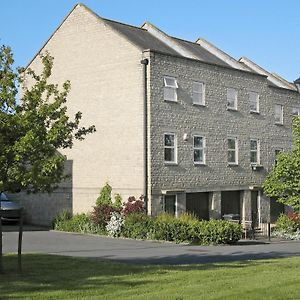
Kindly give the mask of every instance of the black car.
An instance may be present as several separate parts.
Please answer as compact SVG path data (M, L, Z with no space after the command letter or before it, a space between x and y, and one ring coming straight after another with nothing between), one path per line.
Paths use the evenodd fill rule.
M8 200L8 199L4 193L2 191L0 194L0 209L3 213L4 211L5 216L1 217L2 222L3 221L14 222L18 220L19 215L18 211L23 207L17 203Z

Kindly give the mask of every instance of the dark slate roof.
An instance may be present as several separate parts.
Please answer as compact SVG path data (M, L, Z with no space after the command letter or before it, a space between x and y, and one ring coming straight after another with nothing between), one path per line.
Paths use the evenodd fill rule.
M300 84L300 76L298 79L293 82L296 84Z
M202 61L215 64L222 65L227 67L231 67L229 65L222 60L215 56L201 46L199 44L184 40L173 37L172 38L182 46L188 50L192 53Z
M125 24L111 20L101 18L104 22L119 32L123 35L130 41L136 45L140 48L144 50L148 50L149 49L154 50L168 54L172 55L183 56L151 34L145 29ZM198 44L193 42L187 41L172 37L169 37L172 39L183 47L190 51L192 53L201 61L214 64L231 67L223 61L206 50Z
M129 40L140 48L144 50L149 50L147 49L155 50L163 52L167 54L176 55L180 55L180 54L156 38L147 31L147 30L129 25L106 19L103 19L105 23L106 23L116 30L122 34Z

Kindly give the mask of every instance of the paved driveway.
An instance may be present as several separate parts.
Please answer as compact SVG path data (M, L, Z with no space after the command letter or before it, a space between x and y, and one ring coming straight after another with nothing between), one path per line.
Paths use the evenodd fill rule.
M178 245L170 243L145 241L138 241L126 239L116 239L105 237L67 233L43 230L33 227L26 230L23 237L23 253L42 253L81 257L86 257L104 260L111 260L128 263L167 264L180 264L203 263L236 261L254 259L259 259L276 258L294 256L300 256L300 242L284 242L274 241L270 243L243 241L238 245L227 246L200 246ZM18 234L13 227L5 226L3 236L3 247L4 253L16 252Z

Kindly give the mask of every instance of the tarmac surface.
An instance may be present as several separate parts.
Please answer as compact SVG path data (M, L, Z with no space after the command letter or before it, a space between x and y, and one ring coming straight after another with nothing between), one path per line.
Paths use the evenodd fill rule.
M241 240L237 245L203 246L187 245L153 241L145 241L89 235L51 231L45 228L30 226L26 226L23 235L23 242L22 253L38 253L89 258L137 264L188 264L241 261L248 260L279 258L294 256L300 256L300 242L296 241L262 240ZM5 225L3 228L3 253L8 253L17 252L18 232L17 226L11 226Z

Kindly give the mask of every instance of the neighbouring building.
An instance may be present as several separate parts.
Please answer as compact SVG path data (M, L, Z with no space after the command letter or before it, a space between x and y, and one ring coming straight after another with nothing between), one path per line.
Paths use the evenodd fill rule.
M239 214L242 221L250 221L254 214L259 224L273 222L284 207L264 195L261 188L264 179L275 163L276 153L290 149L293 141L291 130L292 118L300 115L300 97L297 85L263 69L247 58L236 60L202 38L192 42L172 37L147 22L140 28L101 18L82 4L77 4L48 40L39 52L47 50L55 57L52 81L61 83L68 79L72 85L67 107L71 115L80 110L83 114L83 125L96 125L97 132L63 153L69 158L65 169L72 175L70 181L63 183L59 189L50 195L14 195L22 200L28 212L28 220L34 223L47 224L61 209L68 209L75 213L90 211L99 193L100 188L108 181L113 188L113 192L121 194L124 200L131 195L146 195L148 213L154 215L165 211L178 215L186 211L192 212L204 219L217 218L230 213ZM28 66L38 70L41 66L37 55Z

